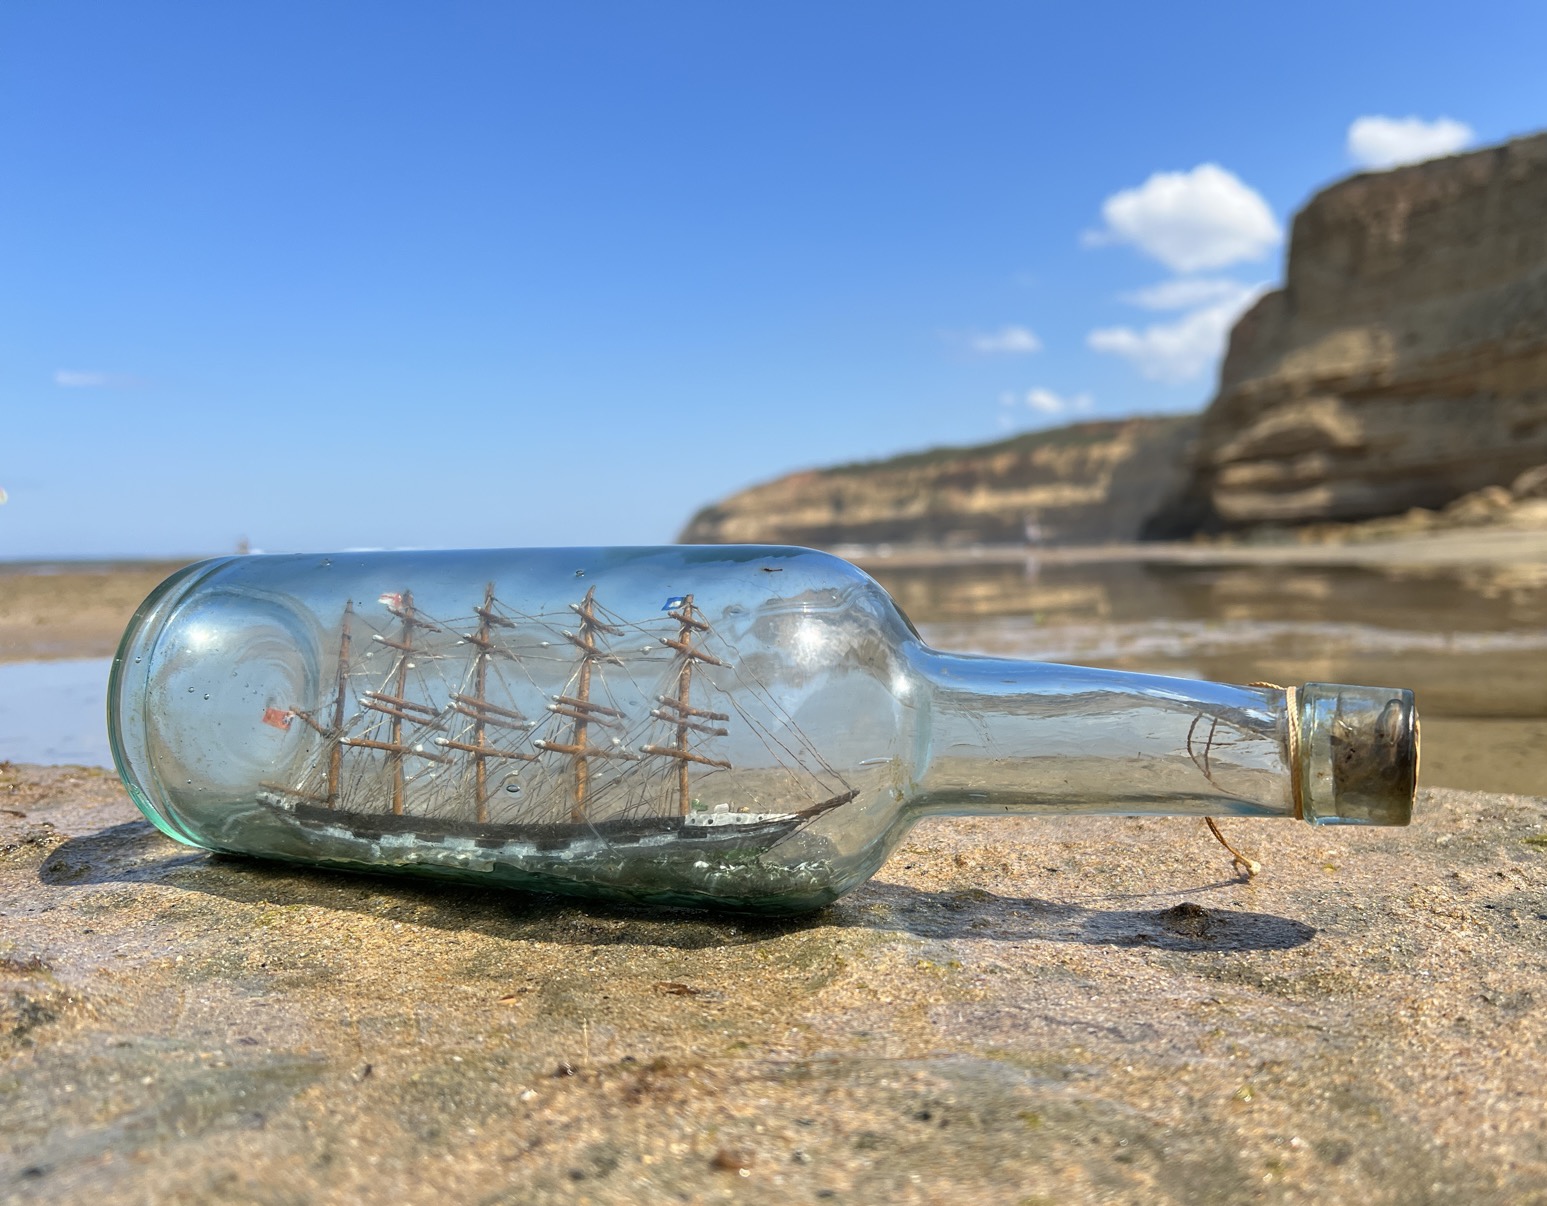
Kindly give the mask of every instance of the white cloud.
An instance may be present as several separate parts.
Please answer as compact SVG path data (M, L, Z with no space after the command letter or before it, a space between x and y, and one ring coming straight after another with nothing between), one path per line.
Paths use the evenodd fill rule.
M1382 169L1452 154L1470 144L1476 136L1470 126L1444 116L1429 123L1418 117L1394 118L1383 116L1363 116L1352 122L1347 133L1347 153L1354 162L1363 167Z
M104 387L112 384L112 376L106 373L69 370L59 370L54 373L54 381L56 385L69 388L85 388Z
M1205 163L1188 172L1155 173L1141 186L1114 194L1103 203L1104 230L1086 232L1082 241L1089 246L1128 243L1180 273L1224 267L1238 261L1260 259L1282 239L1281 228L1262 196L1220 165Z
M1001 417L1001 426L1008 427L1013 425L1013 413L1023 406L1041 416L1048 417L1090 413L1094 408L1094 399L1088 392L1065 396L1045 388L1038 387L1021 394L1007 392L1000 395Z
M53 373L53 381L57 386L65 388L115 388L133 386L142 383L140 378L127 374L94 371L66 370L61 369Z
M1024 402L1030 409L1044 415L1081 414L1090 412L1094 405L1092 396L1087 393L1063 396L1044 388L1034 388L1027 392Z
M1141 330L1125 327L1096 329L1087 336L1087 345L1095 351L1119 356L1131 361L1145 378L1171 384L1176 384L1196 379L1211 369L1222 352L1229 332L1236 320L1263 292L1263 286L1238 285L1234 294L1192 310L1175 321L1151 325Z
M996 332L985 334L975 334L968 337L968 343L973 351L982 354L1032 354L1042 350L1041 340L1030 329L1019 326L1005 326Z
M1193 309L1207 305L1256 297L1265 286L1261 284L1248 285L1234 279L1193 277L1168 280L1121 296L1121 301L1147 309L1163 311Z

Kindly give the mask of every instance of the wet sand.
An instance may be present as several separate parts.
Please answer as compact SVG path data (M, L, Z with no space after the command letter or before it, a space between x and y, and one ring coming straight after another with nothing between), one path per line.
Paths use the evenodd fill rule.
M1547 526L1519 527L1460 528L1379 539L1305 542L1288 539L1275 543L1158 542L1031 548L1024 546L972 546L957 548L918 546L853 547L839 551L870 571L891 566L957 565L999 561L1020 561L1030 554L1053 565L1122 561L1202 565L1383 565L1388 566L1547 565Z
M1340 544L1229 545L1161 543L1084 546L1036 550L1004 546L951 549L898 546L882 554L873 549L845 550L851 559L889 584L895 574L940 568L1023 567L1029 562L1045 567L1164 565L1265 570L1262 581L1272 581L1273 570L1345 566L1386 570L1485 571L1512 576L1517 583L1547 587L1547 530L1444 531L1419 537ZM133 611L157 583L187 562L37 563L0 561L0 662L111 655ZM1294 590L1292 573L1286 589Z
M0 662L112 656L133 611L156 585L185 562L63 563L0 563Z
M1029 557L1024 550L957 552L893 550L891 558L861 558L939 648L1243 682L1329 681L1408 686L1416 690L1425 722L1424 779L1429 786L1547 795L1547 532L1483 531L1353 545L1294 547L1146 545L1058 550ZM110 656L134 608L176 563L35 567L0 564L0 662ZM6 748L0 732L0 757L44 757ZM72 715L60 719L61 728L81 725Z

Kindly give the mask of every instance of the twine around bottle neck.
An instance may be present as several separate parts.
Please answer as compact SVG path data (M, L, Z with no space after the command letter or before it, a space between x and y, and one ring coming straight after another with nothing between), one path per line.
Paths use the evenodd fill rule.
M1304 820L1303 781L1301 764L1302 748L1302 725L1298 698L1300 689L1294 686L1283 686L1270 682L1260 681L1247 684L1254 687L1282 690L1285 694L1287 730L1286 735L1286 760L1289 772L1292 799L1295 819Z

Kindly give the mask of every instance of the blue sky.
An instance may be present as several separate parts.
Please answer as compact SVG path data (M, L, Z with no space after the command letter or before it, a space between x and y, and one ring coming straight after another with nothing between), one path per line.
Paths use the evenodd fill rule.
M244 535L261 548L665 542L701 503L783 472L1089 417L1195 409L1210 396L1219 338L1254 287L1278 279L1287 220L1313 191L1359 166L1499 140L1547 125L1541 63L1547 11L1537 6L1109 5L807 3L211 5L61 2L0 5L0 489L0 558L226 552Z

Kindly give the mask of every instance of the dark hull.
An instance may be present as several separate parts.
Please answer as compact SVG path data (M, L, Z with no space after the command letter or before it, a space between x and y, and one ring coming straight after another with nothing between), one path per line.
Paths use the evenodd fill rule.
M260 802L309 829L325 829L365 841L411 837L426 845L439 845L451 841L493 854L518 848L529 853L559 853L575 847L650 845L687 845L697 848L740 845L752 840L763 846L795 829L805 818L793 814L773 817L767 820L709 824L688 824L689 818L666 816L573 823L525 824L495 823L422 816L367 813L331 808L285 793L273 791L260 794Z

